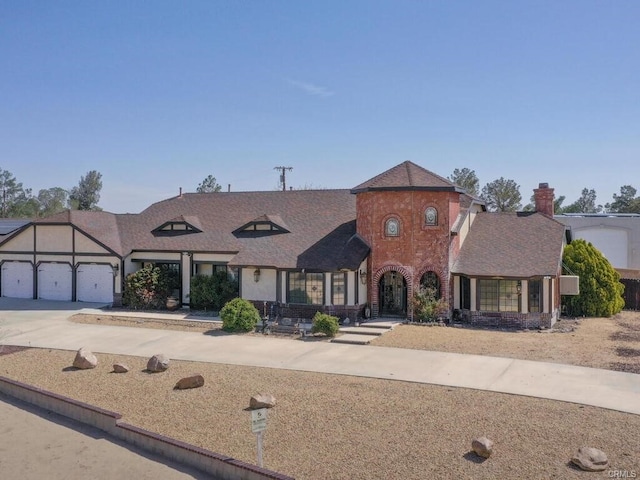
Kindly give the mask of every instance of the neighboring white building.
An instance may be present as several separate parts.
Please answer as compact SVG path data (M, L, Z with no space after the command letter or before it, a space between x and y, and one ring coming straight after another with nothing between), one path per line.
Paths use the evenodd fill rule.
M616 269L640 270L640 214L564 214L553 216L557 221L571 228L572 239L583 239L596 247Z

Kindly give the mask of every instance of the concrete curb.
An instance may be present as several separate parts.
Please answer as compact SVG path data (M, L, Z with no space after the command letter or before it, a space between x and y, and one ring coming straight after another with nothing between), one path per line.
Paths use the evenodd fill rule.
M178 463L197 469L220 479L229 480L295 480L291 477L275 472L167 437L121 422L121 414L106 410L42 389L0 376L0 392L9 396L99 429L114 437L144 450L167 458Z

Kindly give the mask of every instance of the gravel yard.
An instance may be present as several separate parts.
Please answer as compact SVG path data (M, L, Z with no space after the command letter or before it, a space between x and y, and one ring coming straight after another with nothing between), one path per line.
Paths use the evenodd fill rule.
M99 364L95 370L69 370L76 352L36 349L17 351L5 348L6 355L0 355L0 374L122 414L126 422L255 464L255 437L251 432L247 407L250 396L258 392L273 393L279 404L270 411L264 446L265 467L303 479L415 479L436 478L475 479L516 478L609 478L607 470L603 474L582 472L567 463L580 446L593 446L608 453L612 471L628 471L640 476L640 416L575 404L503 394L396 381L214 364L173 361L168 371L155 374L145 373L146 358L98 354ZM374 342L379 345L497 355L611 368L611 363L637 364L640 338L637 319L625 313L613 319L586 319L575 325L567 323L567 333L506 332L445 327L402 326ZM495 454L484 462L470 452L472 438L484 435L495 441ZM205 386L194 390L172 390L178 378L200 372L205 378ZM141 324L139 319L122 320L106 318L98 322L137 322L136 326L167 328L160 323ZM114 362L125 362L132 369L127 375L110 373ZM193 331L210 331L212 326L195 323Z

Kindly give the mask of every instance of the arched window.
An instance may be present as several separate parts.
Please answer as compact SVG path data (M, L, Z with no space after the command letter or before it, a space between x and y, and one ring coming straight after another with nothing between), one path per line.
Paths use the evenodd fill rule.
M442 294L441 293L441 285L439 277L436 272L431 271L427 271L422 277L420 281L421 288L428 288L433 290L436 299L440 299Z
M433 207L428 207L425 211L425 225L432 226L434 226L438 224L438 217L437 210Z
M385 235L387 236L396 237L394 236L399 236L399 231L400 227L399 222L396 218L391 218L386 221L385 226Z

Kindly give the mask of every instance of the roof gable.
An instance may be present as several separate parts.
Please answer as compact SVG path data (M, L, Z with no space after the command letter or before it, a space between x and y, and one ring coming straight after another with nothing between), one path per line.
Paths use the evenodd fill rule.
M406 161L398 165L353 188L350 192L355 194L369 191L392 190L424 190L464 192L465 191L452 182L410 161Z

